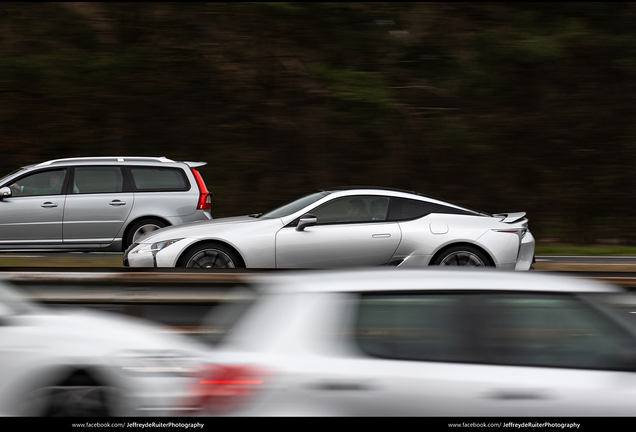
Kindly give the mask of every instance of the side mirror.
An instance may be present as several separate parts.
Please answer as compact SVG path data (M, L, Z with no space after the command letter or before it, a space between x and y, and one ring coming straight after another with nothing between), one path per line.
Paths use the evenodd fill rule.
M302 231L307 227L309 227L317 224L317 218L313 215L308 213L304 215L300 218L296 228L297 231Z
M0 200L1 200L6 197L11 197L12 195L12 191L10 187L3 187L1 188L0 189Z

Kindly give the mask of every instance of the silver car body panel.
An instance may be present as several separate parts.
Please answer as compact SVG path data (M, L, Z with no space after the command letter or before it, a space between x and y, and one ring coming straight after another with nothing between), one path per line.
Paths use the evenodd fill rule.
M65 203L63 229L64 243L72 243L79 244L86 243L109 244L114 240L129 216L134 206L134 193L117 193L113 194L105 193L106 194L68 195Z
M530 270L534 254L534 239L527 229L527 220L522 212L490 216L437 200L406 192L377 189L351 189L330 192L315 202L291 214L280 217L239 217L215 219L207 222L164 228L139 239L139 245L128 251L125 259L131 267L144 266L175 267L190 247L211 242L225 243L237 251L248 268L311 268L392 265L405 267L428 266L436 253L449 245L466 244L481 248L491 257L496 267L503 269ZM298 231L293 223L302 216L335 199L350 196L379 196L417 200L440 205L467 214L432 213L414 220L314 225ZM153 254L152 259L144 255L152 244L177 239L181 240Z
M209 235L205 236L205 242L212 242L216 241L228 244L236 249L245 250L245 253L241 255L247 266L251 268L275 268L275 250L276 232L283 227L281 220L277 218L260 220L247 216L228 218L222 218L180 226L162 228L162 239L170 239L183 238L178 242L156 254L156 267L172 267L176 266L181 255L188 247L203 242L199 235L200 231L208 231ZM137 252L142 248L137 248L129 253L129 260L143 259L147 262L147 258ZM217 237L214 232L223 233ZM150 244L145 242L142 237L142 244Z
M44 244L51 247L61 246L63 237L62 236L63 219L66 195L51 195L49 196L38 196L14 198L4 198L0 204L0 249L14 245L21 247L28 248Z
M294 227L289 227L279 230L276 236L276 268L325 268L345 266L347 267L383 265L390 261L401 240L402 235L397 222L384 222L371 224L353 224L314 226L298 232Z

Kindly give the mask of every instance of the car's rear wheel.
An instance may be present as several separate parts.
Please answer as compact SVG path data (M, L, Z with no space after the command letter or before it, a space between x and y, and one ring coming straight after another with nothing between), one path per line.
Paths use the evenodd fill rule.
M461 245L459 246L451 247L439 255L432 261L432 265L459 267L487 267L492 266L489 259L483 252L476 248L465 245Z
M132 225L128 231L128 234L126 238L126 242L124 246L124 250L133 243L134 243L141 237L146 234L167 226L166 223L159 220L153 219L144 219L139 221Z
M180 261L182 267L197 268L233 268L244 267L240 259L232 249L220 244L203 244L187 252Z

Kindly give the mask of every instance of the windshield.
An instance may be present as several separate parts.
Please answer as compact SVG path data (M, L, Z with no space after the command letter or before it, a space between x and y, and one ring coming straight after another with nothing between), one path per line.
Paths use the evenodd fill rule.
M2 185L7 179L24 170L24 168L20 168L20 169L14 171L9 174L4 176L5 177L0 178L0 186L2 186Z
M315 202L328 195L330 192L319 192L304 197L271 211L262 215L261 218L278 218L288 216L298 211Z

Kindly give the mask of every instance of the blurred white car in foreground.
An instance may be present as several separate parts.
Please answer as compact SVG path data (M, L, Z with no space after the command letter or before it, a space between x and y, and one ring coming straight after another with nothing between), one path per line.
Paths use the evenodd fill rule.
M424 270L315 272L274 279L219 343L207 376L199 387L199 403L208 405L208 414L250 415L407 416L632 416L636 405L636 328L632 322L636 298L615 287L584 280L517 272ZM231 316L230 309L211 317Z
M157 328L133 319L84 310L66 311L41 307L31 302L17 292L6 282L0 280L0 416L142 416L185 415L197 411L197 407L192 405L192 390L198 383L196 376L207 353L207 348L182 336L163 333Z

